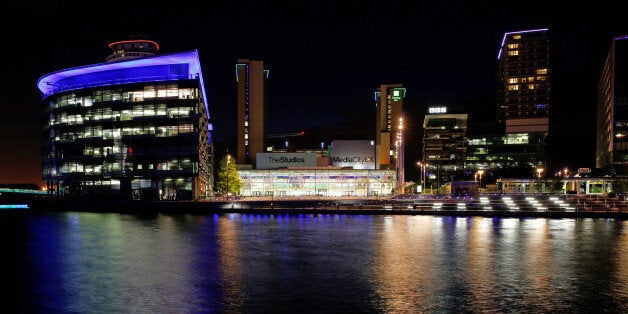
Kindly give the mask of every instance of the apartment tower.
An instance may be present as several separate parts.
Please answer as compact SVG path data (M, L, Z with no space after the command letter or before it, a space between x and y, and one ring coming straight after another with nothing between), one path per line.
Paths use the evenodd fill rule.
M628 36L617 36L611 42L611 46L603 66L598 88L597 113L596 158L596 168L608 170L614 174L620 173L625 174L628 169L628 57Z
M549 28L508 32L504 33L498 55L497 117L506 134L521 134L525 139L521 142L535 149L529 152L530 163L537 165L544 164L547 160L546 152L547 138L549 131L549 115L551 107L551 68Z
M256 165L256 154L265 152L266 144L267 120L266 112L267 96L266 92L269 75L269 71L265 68L263 61L244 59L238 59L236 66L237 96L237 133L236 160L237 164L242 165L246 164L251 165Z
M376 169L395 169L397 176L397 190L403 191L404 180L403 119L403 101L405 97L406 91L402 84L389 84L385 85L381 85L378 90L374 93L376 105L376 138L375 143Z

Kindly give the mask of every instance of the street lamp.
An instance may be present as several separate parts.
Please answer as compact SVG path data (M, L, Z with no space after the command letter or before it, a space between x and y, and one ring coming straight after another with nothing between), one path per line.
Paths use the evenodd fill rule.
M225 172L227 177L226 183L227 201L229 198L229 192L230 194L229 187L229 175L230 177L229 169L230 159L231 157L228 153L227 157L226 166L226 170Z
M416 163L419 168L419 179L420 181L421 193L423 193L423 183L424 185L423 176L423 164L421 162L417 161L417 163Z
M397 179L398 193L403 195L404 189L405 174L404 171L404 157L403 134L403 117L399 118L398 130L396 135L396 139L395 143L396 149L395 153L397 174Z
M536 170L538 177L539 182L537 183L539 184L541 188L541 192L543 192L543 186L542 186L540 181L541 179L541 175L544 170L542 167L537 168Z
M486 171L482 170L478 170L477 173L479 180L479 186L480 190L482 186L481 182L483 173Z

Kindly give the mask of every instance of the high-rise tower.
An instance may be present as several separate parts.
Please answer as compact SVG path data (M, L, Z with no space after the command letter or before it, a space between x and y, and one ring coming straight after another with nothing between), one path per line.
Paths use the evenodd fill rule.
M620 172L625 174L628 169L628 49L628 36L619 36L612 39L610 49L604 63L598 87L597 114L596 159L596 168L606 169L613 166L615 172Z
M551 68L549 28L508 32L504 33L498 55L497 117L506 134L520 134L524 137L523 144L529 144L536 147L535 151L530 153L530 163L538 165L545 163L547 158L545 154L549 129L549 114L551 107Z
M405 97L406 91L402 84L389 84L385 85L381 85L375 93L376 109L376 138L375 143L376 147L376 169L395 169L397 177L397 189L399 193L403 193L404 180L404 158L403 117L403 101Z
M256 155L265 151L266 145L267 120L266 111L267 97L266 90L267 80L269 77L269 72L265 67L263 61L244 59L238 59L236 66L237 94L237 145L236 160L237 164L245 164L256 165Z

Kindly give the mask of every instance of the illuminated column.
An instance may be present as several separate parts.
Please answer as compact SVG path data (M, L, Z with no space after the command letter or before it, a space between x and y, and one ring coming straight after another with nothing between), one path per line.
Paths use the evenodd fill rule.
M403 194L405 189L405 181L404 160L404 156L405 150L404 152L403 133L403 117L399 118L398 126L396 134L396 143L395 156L397 175L397 188L398 194Z

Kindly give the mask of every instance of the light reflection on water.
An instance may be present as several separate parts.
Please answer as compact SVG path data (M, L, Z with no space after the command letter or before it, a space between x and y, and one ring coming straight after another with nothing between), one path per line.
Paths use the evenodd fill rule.
M64 213L21 213L0 215L2 243L7 261L3 277L10 292L7 299L24 312L279 312L283 311L320 312L336 311L397 313L420 312L600 312L628 312L628 238L625 221L597 219L533 219L423 216L271 215L230 214L220 215L160 215L145 216L68 212Z

